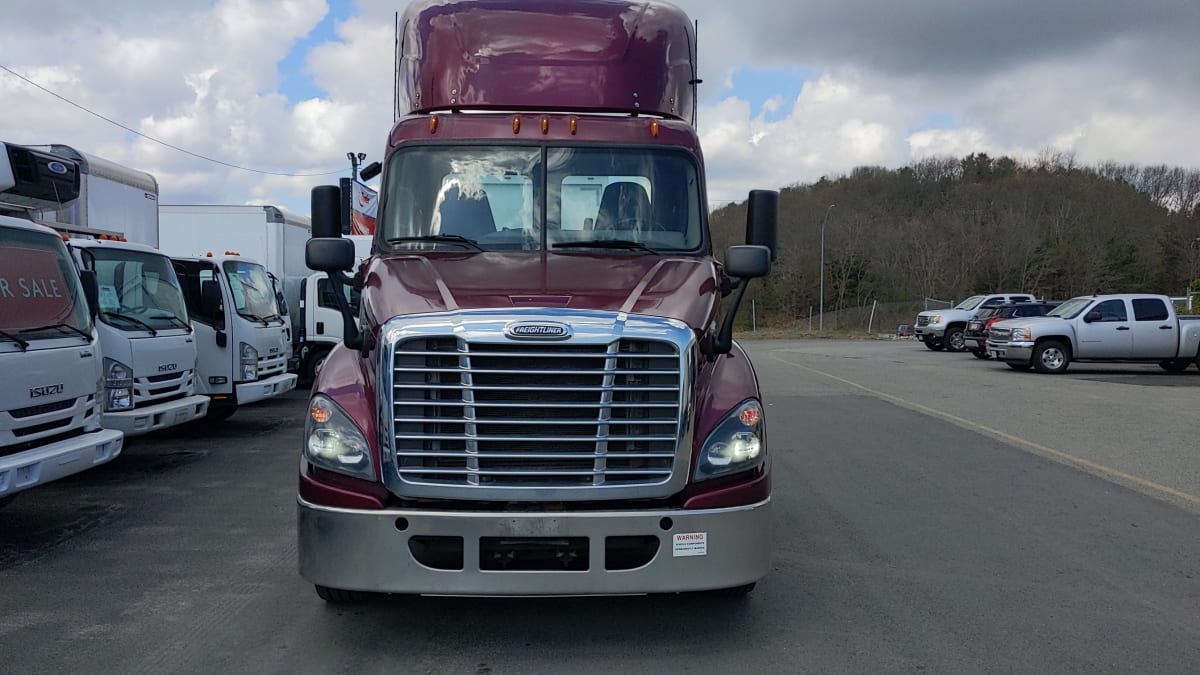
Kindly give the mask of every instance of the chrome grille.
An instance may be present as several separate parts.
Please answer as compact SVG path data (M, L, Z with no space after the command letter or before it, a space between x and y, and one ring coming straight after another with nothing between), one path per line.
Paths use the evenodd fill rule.
M990 328L987 333L988 340L991 342L1002 343L1006 343L1010 342L1012 329L1002 328Z
M929 325L931 317L927 316L922 316L918 315L916 326L925 326Z
M451 486L512 487L642 486L664 484L671 478L681 431L681 357L674 342L627 338L596 346L538 342L502 344L469 342L455 337L409 339L396 344L393 354L393 412L396 470L406 483Z

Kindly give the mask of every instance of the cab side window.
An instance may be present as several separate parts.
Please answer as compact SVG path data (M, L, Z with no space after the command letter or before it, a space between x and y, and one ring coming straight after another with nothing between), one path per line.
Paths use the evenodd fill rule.
M1136 321L1166 321L1169 317L1169 313L1165 304L1162 300L1155 298L1147 298L1145 299L1133 299L1133 304L1134 312Z
M1109 300L1099 303L1090 311L1101 314L1100 322L1123 322L1128 320L1128 314L1123 300Z

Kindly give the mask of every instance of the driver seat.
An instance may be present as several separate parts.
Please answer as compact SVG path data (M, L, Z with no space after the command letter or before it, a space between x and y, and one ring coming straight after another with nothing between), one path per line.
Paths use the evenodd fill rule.
M602 195L596 220L593 229L599 231L633 230L638 228L642 222L648 220L651 212L651 203L643 186L637 183L628 181L611 183L605 189Z

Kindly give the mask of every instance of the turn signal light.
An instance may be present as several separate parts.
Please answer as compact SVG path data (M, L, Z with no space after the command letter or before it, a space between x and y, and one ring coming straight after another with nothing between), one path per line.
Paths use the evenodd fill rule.
M430 116L429 123L429 132L431 135L436 134L439 124L439 120L437 116Z
M659 138L660 128L660 123L656 120L652 120L650 123L650 129L651 135L655 138Z
M519 116L514 116L512 123L512 129L514 134L519 134L521 126L521 121Z
M310 416L313 421L318 424L326 424L332 419L333 413L332 408L326 403L318 399L313 401L310 407Z
M762 418L760 409L753 407L747 407L740 412L739 419L745 426L750 427L756 426L760 423Z

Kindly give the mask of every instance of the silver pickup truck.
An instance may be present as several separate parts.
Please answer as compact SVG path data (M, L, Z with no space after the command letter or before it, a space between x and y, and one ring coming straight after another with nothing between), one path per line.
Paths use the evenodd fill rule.
M1162 295L1118 294L1078 297L1065 302L1044 316L1001 321L993 325L988 334L987 349L991 356L1018 370L1033 368L1042 373L1061 373L1073 362L1157 362L1163 369L1174 372L1183 370L1193 363L1200 364L1200 317L1177 317L1170 299Z

